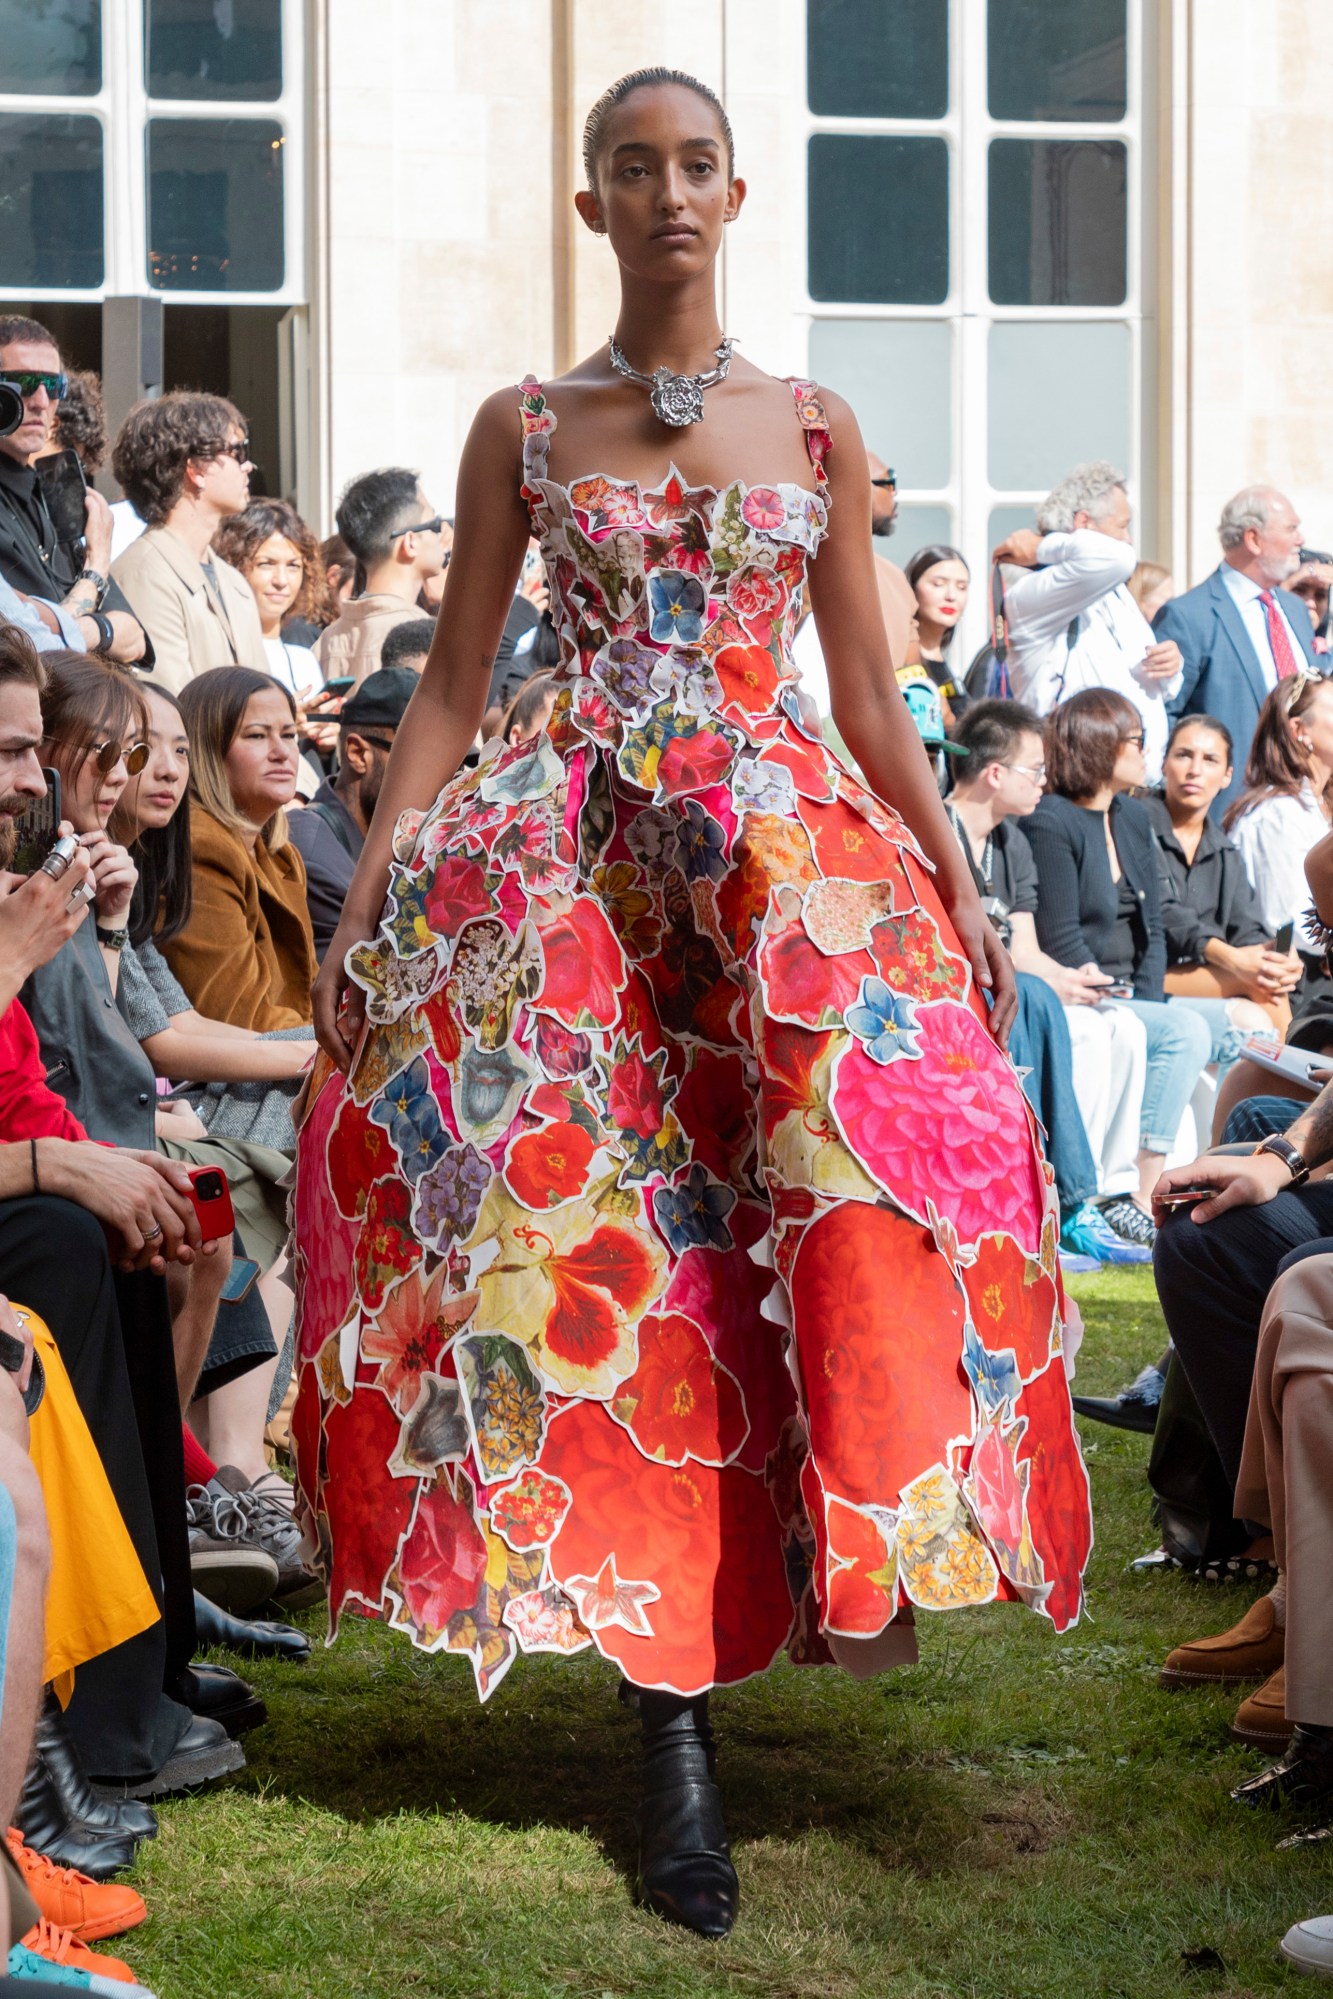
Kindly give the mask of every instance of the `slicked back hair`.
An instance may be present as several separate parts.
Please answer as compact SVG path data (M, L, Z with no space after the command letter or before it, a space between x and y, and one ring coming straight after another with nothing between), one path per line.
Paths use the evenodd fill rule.
M727 158L728 180L735 176L735 145L731 126L721 100L713 90L689 73L671 67L659 65L644 68L625 75L607 89L593 106L586 121L583 138L583 164L589 189L596 193L598 163L605 141L606 127L612 113L631 95L640 89L671 85L690 90L707 103L720 125Z

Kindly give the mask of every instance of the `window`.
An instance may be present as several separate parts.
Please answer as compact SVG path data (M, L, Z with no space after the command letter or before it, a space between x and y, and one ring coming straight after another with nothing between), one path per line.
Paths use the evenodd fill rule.
M987 0L988 99L990 115L997 120L1036 121L1119 122L1127 112L1127 0Z
M149 96L158 99L272 101L282 93L280 0L229 0L225 7L214 0L146 0L145 31L145 80Z
M812 112L830 116L917 119L942 118L948 106L948 31L946 6L937 0L820 0L807 9L807 59L808 99Z
M0 269L8 286L25 290L53 287L84 289L101 285L104 273L103 230L103 136L101 123L93 116L0 114Z
M816 135L808 142L809 290L814 299L891 304L942 302L948 293L948 150L943 139Z
M101 0L41 0L41 5L6 5L0 33L0 93L81 96L97 94L102 85L102 41Z
M989 287L993 302L1011 305L1118 306L1124 303L1127 283L1127 157L1124 142L996 138L988 149Z
M148 257L151 282L155 289L215 292L258 292L279 290L283 281L283 134L277 122L239 119L201 120L160 118L151 120L147 133L149 201Z

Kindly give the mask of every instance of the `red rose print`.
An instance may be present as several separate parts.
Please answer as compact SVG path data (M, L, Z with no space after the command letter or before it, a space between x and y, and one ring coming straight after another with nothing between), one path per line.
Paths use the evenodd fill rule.
M626 968L623 951L607 916L591 898L580 897L559 915L542 914L551 910L551 904L534 903L534 915L544 952L545 976L537 1004L573 1028L613 1025L617 1016L617 995L625 984Z
M515 1197L530 1209L545 1210L582 1193L596 1141L582 1126L566 1122L547 1125L514 1139L510 1145L503 1175Z
M722 781L734 760L733 746L723 737L706 729L701 729L689 736L675 735L662 752L657 768L658 795L665 798L698 791Z
M462 856L445 856L438 861L425 895L425 911L432 929L440 936L453 938L467 921L492 912L496 906L487 884L484 871L478 862Z
M469 1508L444 1485L423 1490L414 1525L403 1546L399 1565L403 1600L410 1618L423 1635L442 1632L456 1613L474 1606L487 1562L486 1543Z
M735 1378L717 1363L699 1326L679 1313L661 1315L646 1315L639 1326L639 1364L634 1374L625 1380L611 1402L612 1413L629 1430L647 1457L682 1465L688 1457L709 1465L729 1462L744 1442L748 1427L740 1388Z
M635 1049L611 1073L608 1096L608 1116L618 1129L628 1131L646 1140L656 1135L662 1128L665 1115L664 1097L657 1070Z

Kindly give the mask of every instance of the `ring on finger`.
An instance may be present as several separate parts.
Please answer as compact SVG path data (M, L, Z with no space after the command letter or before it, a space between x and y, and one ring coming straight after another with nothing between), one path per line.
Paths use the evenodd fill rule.
M153 1241L161 1237L162 1231L160 1224L153 1222L151 1226L142 1230L145 1241Z

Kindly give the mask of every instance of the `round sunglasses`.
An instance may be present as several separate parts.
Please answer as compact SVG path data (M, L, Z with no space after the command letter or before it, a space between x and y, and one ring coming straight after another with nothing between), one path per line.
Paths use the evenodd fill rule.
M151 754L150 745L142 741L126 746L113 738L88 746L63 739L50 739L63 746L86 750L86 754L92 758L100 775L109 775L123 758L129 776L138 775L145 768Z

